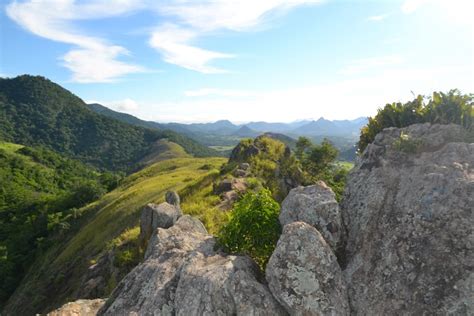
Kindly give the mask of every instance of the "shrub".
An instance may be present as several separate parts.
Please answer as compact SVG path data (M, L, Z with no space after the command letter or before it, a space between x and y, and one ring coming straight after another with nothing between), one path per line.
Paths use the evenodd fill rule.
M255 260L263 271L273 251L281 233L281 227L278 218L280 207L278 203L272 198L269 190L263 189L257 193L249 192L244 195L240 201L235 204L229 221L220 231L218 235L219 244L228 252L248 255Z
M472 129L472 123L474 115L473 106L473 101L474 95L470 94L466 95L461 94L459 90L452 90L447 93L435 92L432 97L426 98L419 96L413 100L403 104L397 103L387 104L383 109L379 109L376 115L370 118L368 124L362 128L358 145L358 151L361 152L375 139L375 136L385 128L392 127L405 127L417 123L448 124L452 123L460 125L467 129Z

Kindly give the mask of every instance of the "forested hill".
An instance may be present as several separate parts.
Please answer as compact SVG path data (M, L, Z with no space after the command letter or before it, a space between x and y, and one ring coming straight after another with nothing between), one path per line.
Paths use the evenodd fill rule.
M136 162L140 161L144 156L151 154L155 142L160 139L166 138L181 145L188 153L197 156L216 156L216 152L184 136L174 132L165 130L154 130L131 125L91 111L81 99L60 86L43 77L24 75L11 79L0 79L0 139L16 143L35 146L40 145L75 158L103 169L127 171L135 167Z

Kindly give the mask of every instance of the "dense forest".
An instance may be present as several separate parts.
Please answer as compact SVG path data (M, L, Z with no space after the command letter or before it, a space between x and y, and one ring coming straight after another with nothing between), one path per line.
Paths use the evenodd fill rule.
M189 153L196 156L215 156L216 152L186 137L171 131L161 130L155 130L130 125L91 111L82 100L58 85L42 77L36 77L25 75L10 79L0 79L0 139L11 142L32 146L44 146L55 151L66 155L103 169L126 171L136 169L136 163L143 157L152 153L152 146L157 140L166 138L181 145Z
M121 176L107 172L102 173L78 161L62 157L58 154L43 148L33 148L4 142L0 142L0 279L0 304L4 302L15 288L25 272L33 261L35 253L46 249L52 241L47 237L52 234L67 231L75 218L79 217L79 208L98 198L118 185Z

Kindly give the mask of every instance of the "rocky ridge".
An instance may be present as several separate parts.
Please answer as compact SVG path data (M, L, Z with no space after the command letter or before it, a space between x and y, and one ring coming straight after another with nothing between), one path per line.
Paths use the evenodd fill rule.
M458 125L417 124L403 129L389 128L380 133L364 152L349 177L343 201L340 205L334 200L334 195L324 183L293 189L283 203L280 219L283 231L263 277L249 257L225 254L215 249L215 240L197 219L179 215L171 227L154 227L144 260L120 283L100 311L101 315L379 315L474 315L474 146L471 136Z

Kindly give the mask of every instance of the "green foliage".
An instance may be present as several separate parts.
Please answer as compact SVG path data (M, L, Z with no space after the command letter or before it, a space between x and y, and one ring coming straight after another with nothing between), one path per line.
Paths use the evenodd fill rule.
M120 121L94 112L79 98L61 87L42 77L34 77L25 75L10 79L0 79L0 138L16 143L32 146L42 146L60 153L103 169L112 170L130 171L143 157L155 154L154 145L157 140L165 138L182 146L189 153L199 156L212 156L216 152L187 137L171 131L153 129L131 125Z
M296 149L295 153L297 158L301 160L308 149L312 146L312 142L306 137L299 137L296 144Z
M69 229L73 220L78 216L77 209L103 195L110 186L110 178L119 181L118 175L102 174L80 162L65 158L44 148L32 148L8 143L0 142L0 282L0 301L2 305L13 291L24 274L35 258L35 254L46 250L50 244L48 237L54 234L62 234Z
M54 234L45 241L51 244L33 260L32 256L27 256L35 268L28 271L19 287L10 299L5 313L15 315L28 315L41 311L50 310L65 303L74 296L74 292L80 285L91 261L110 249L115 249L114 265L125 273L140 260L142 255L136 241L139 232L138 223L141 209L146 204L152 202L159 203L163 201L165 193L170 189L183 194L181 205L184 213L195 215L207 219L206 226L211 232L213 223L224 219L225 213L211 208L217 196L206 195L212 188L212 179L218 172L219 167L225 162L225 158L179 158L158 162L135 173L120 181L116 189L104 195L98 200L74 211L80 215L70 228L61 234ZM107 276L108 291L97 294L106 298L120 280L120 276ZM62 275L67 276L52 286L51 276ZM212 166L210 171L199 169L205 164ZM192 209L194 202L202 204ZM184 182L188 178L193 178L192 182ZM0 258L3 251L0 246ZM209 182L211 188L207 192Z
M472 124L474 115L473 104L473 94L463 95L457 90L452 90L447 93L438 92L434 92L431 98L425 98L419 96L413 100L403 104L397 103L387 104L383 109L379 109L376 116L369 118L368 124L362 128L358 145L359 152L362 152L375 138L375 136L385 128L390 127L405 127L417 123L431 123L448 124L452 123L461 125L467 129L472 129Z
M342 165L335 161L339 153L329 140L325 139L319 144L314 144L309 140L303 137L299 137L297 144L297 155L299 159L295 165L301 168L299 182L304 185L310 185L319 180L324 181L335 193L338 200L342 198L348 170L346 166Z
M275 247L281 232L281 227L278 218L280 210L280 206L276 201L272 199L270 191L264 189L257 193L249 192L244 195L240 201L235 204L229 221L220 231L218 237L219 244L227 251L231 253L235 253L246 254L253 258L263 271Z

